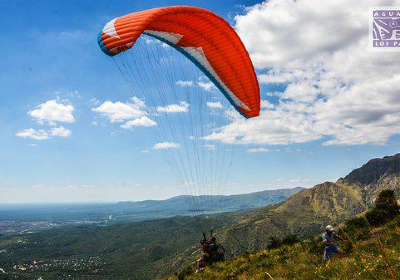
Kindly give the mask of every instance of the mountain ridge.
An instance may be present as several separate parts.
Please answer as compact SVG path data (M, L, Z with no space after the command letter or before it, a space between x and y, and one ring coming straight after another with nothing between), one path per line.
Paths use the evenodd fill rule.
M193 210L187 202L188 196L177 196L164 200L147 200L135 202L131 201L126 201L114 203L84 204L37 205L0 205L0 220L21 220L21 216L25 220L48 220L46 221L59 220L69 221L71 220L100 222L131 221L140 221L181 216L193 215ZM209 210L213 210L218 209L218 212L229 212L243 210L249 210L280 202L303 188L297 187L298 188L285 189L267 190L253 193L233 195L207 196L194 197L199 205L206 205L210 209L205 209L204 214Z
M373 159L359 168L353 170L349 174L335 182L325 182L303 190L291 196L283 202L253 211L243 219L226 227L219 232L221 238L233 255L245 251L258 251L264 249L266 245L266 240L271 237L282 237L289 234L295 234L301 237L309 237L322 231L327 224L337 224L370 208L378 192L383 189L395 189L396 196L400 194L400 154ZM240 246L234 245L240 241Z

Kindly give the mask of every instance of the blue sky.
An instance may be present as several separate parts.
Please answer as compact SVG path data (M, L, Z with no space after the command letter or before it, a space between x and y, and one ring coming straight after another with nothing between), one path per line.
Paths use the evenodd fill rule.
M262 49L263 42L256 41L263 37L272 40L266 33L247 32L251 24L259 25L259 30L271 30L268 35L281 34L263 16L275 9L276 15L281 16L279 8L265 4L254 6L258 1L150 1L0 1L0 16L3 22L0 67L0 130L0 203L27 202L114 201L166 198L180 193L160 151L150 149L154 144L150 130L142 128L124 132L112 123L104 120L93 109L93 99L102 103L108 100L126 102L131 96L122 80L115 64L99 50L96 40L98 33L106 22L118 16L135 11L162 6L185 4L207 8L219 14L237 28L246 45L260 74L262 98L276 106L262 116L266 126L255 142L236 143L240 148L238 163L226 194L243 193L267 189L301 186L309 187L327 180L335 180L372 158L395 154L399 151L397 115L399 111L382 97L378 107L372 113L370 104L361 101L345 111L340 111L334 116L326 115L327 105L335 102L350 92L339 92L332 96L323 91L316 93L319 99L302 94L303 91L312 92L308 87L310 80L331 82L324 73L328 72L343 84L360 86L352 89L354 100L372 100L358 93L374 87L364 81L374 82L379 76L365 68L350 75L338 71L318 54L334 54L340 66L340 54L349 50L349 45L341 44L346 38L333 42L334 50L326 46L317 46L310 52L310 46L297 45L298 56L325 63L325 69L317 69L290 57L289 51L278 53L282 46L272 41L267 49ZM54 125L39 120L31 113L50 100L57 100L61 104L74 106L71 113L66 112L67 119ZM25 129L46 130L48 134L55 127L65 128L42 140L16 136ZM283 115L277 112L299 111L303 107L314 110L300 114L305 119L294 127L286 127L285 121L295 125L289 117L299 121L300 115ZM398 97L398 92L383 87L382 92L371 92L375 95ZM361 30L355 30L353 45L362 41ZM275 52L276 58L265 58L259 54ZM366 57L374 63L377 59L367 53ZM274 119L274 124L268 123L269 112ZM268 130L278 123L285 123L274 130ZM376 116L371 118L358 120L358 116ZM393 79L397 78L398 70L394 70ZM288 42L284 49L294 48ZM249 153L250 148L255 151L269 151ZM356 136L343 138L343 134ZM390 68L397 64L388 62ZM388 118L392 122L381 123ZM93 125L99 121L103 125ZM140 153L148 149L150 153ZM308 120L309 115L316 116ZM274 140L267 135L274 135Z

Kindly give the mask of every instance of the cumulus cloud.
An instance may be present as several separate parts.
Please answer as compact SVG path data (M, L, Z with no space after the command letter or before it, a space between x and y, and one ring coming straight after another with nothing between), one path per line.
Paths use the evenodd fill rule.
M221 102L208 102L206 103L209 108L216 109L221 109L223 108L223 104L222 106Z
M150 127L155 126L158 124L154 121L145 116L143 116L143 117L132 120L129 121L122 125L121 124L121 128L125 129L129 129L136 126Z
M198 82L198 85L202 88L207 91L212 91L213 87L214 89L214 84L211 82L200 82L202 81Z
M248 149L247 152L248 153L262 153L269 152L269 150L265 148L250 148L252 149Z
M193 81L184 81L180 80L176 82L176 85L183 87L192 87L193 85Z
M37 108L28 112L28 114L38 121L38 122L42 123L46 122L50 124L55 124L56 122L71 123L75 122L75 119L73 115L74 108L73 105L67 104L63 104L56 100L50 100L37 106Z
M32 128L28 128L30 129L25 129L21 131L16 134L17 137L28 138L30 138L36 140L45 140L49 138L49 136L48 134L44 129L36 130Z
M334 145L387 144L392 136L400 133L400 75L398 68L400 57L395 53L384 53L368 52L368 16L370 3L368 1L344 0L331 1L327 0L270 0L246 9L246 14L235 17L236 23L235 27L245 44L256 67L262 70L258 80L264 84L281 84L282 90L273 94L277 101L272 102L262 101L261 117L245 120L231 113L232 122L208 135L207 139L239 144L279 144L302 143L321 139L324 145ZM373 5L387 5L387 1L376 0ZM400 1L392 1L390 5L400 5Z
M128 102L124 103L119 101L115 102L110 101L106 101L96 108L93 108L92 110L101 114L101 116L108 118L112 123L118 122L122 122L133 119L139 118L146 115L145 106L146 108L145 102L136 97L132 97L132 102Z
M179 104L174 104L168 105L164 107L161 106L157 107L157 111L159 112L172 113L181 113L188 112L189 108L189 103L182 101L183 102L179 102Z
M211 92L215 89L215 85L207 78L205 76L201 76L198 80L198 84L200 87L201 88L206 91Z
M52 137L63 137L65 138L70 136L72 131L61 126L58 127L54 127L47 131L48 130L41 129L37 130L32 128L25 129L17 133L16 134L17 137L34 139L35 140L46 140Z
M161 142L163 143L158 143L154 145L153 149L159 150L160 149L177 149L181 146L177 143L169 142Z
M273 104L267 100L261 100L260 105L261 105L261 109L271 109L275 107L274 104Z
M55 127L50 130L50 134L51 136L60 137L69 137L71 134L71 130L66 128L62 126L58 127Z

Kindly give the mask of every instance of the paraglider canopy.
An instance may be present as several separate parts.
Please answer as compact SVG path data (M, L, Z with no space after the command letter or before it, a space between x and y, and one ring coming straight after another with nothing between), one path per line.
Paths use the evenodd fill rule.
M226 21L214 13L204 9L186 6L174 6L148 10L121 16L107 23L98 35L98 43L102 51L113 59L133 96L127 106L140 113L140 118L127 122L119 127L140 133L140 126L150 128L157 143L151 148L155 152L162 152L194 216L199 218L202 233L207 229L214 230L213 214L221 212L220 196L228 185L238 149L234 143L231 129L227 130L226 141L218 141L211 136L219 130L230 125L233 119L241 118L236 111L246 118L258 117L260 110L260 94L256 74L248 53L236 32Z
M166 43L185 55L189 59L204 73L225 96L238 112L247 118L258 116L260 111L260 98L258 81L251 61L247 51L235 31L224 19L212 12L201 8L186 6L173 6L142 11L119 17L107 23L98 36L98 43L103 52L110 56L114 56L133 47L137 39L143 34L149 35Z

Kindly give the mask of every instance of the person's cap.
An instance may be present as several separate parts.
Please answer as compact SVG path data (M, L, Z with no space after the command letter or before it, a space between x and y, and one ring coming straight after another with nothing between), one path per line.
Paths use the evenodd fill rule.
M327 225L329 226L326 226L325 230L330 232L334 231L334 229L331 225Z

